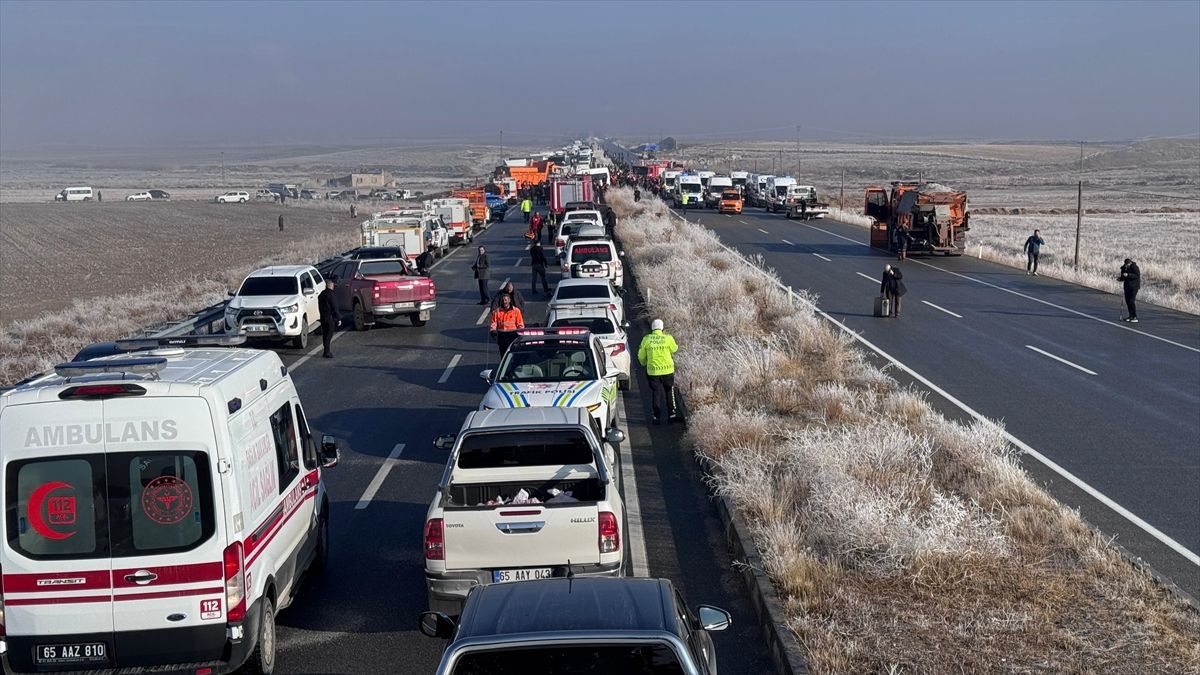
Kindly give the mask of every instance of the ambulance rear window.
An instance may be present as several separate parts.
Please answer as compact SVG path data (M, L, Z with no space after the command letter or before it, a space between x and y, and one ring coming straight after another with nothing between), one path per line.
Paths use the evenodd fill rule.
M14 462L7 467L6 503L8 543L11 548L30 558L40 560L108 557L107 519L104 504L104 467L102 454L94 456L54 457Z
M201 452L122 453L110 455L109 505L112 523L113 555L118 556L184 551L207 539L213 533L214 523L207 455Z

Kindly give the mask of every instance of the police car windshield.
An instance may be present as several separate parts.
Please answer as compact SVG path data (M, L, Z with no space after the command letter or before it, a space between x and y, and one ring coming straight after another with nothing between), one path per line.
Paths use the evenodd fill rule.
M286 295L295 295L299 293L298 286L298 281L296 277L289 276L285 277L250 277L245 280L237 295L244 296L263 296Z
M597 379L593 360L587 343L580 340L563 340L539 341L514 343L500 365L497 381L509 383L583 381Z
M613 322L609 319L605 317L599 317L590 316L586 317L575 317L556 319L552 325L553 328L572 327L577 327L586 328L590 333L601 335L608 335L616 332Z

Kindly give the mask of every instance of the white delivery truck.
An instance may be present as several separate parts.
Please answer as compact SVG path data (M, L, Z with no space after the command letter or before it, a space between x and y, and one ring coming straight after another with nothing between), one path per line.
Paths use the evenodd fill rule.
M321 472L338 464L337 448L333 438L315 439L287 370L275 352L234 348L242 339L227 335L118 341L117 347L137 352L68 363L0 395L0 494L7 516L0 525L0 563L3 569L3 629L0 640L4 672L230 672L245 664L258 673L275 669L275 616L292 602L304 573L325 566L329 549L329 504Z
M785 176L773 176L767 182L763 197L765 203L763 205L768 212L779 212L784 210L789 188L795 185L796 181L794 178Z
M703 206L703 187L700 176L693 174L681 174L677 180L677 188L675 192L675 205L679 208L683 209L692 208L698 208Z

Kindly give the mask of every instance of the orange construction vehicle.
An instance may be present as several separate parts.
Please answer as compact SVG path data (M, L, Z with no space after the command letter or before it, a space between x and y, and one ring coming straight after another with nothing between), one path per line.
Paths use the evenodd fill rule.
M865 193L864 214L871 218L870 246L894 252L899 250L907 234L907 252L912 253L941 253L945 255L962 255L966 246L966 233L969 229L969 217L967 195L963 191L929 190L924 183L895 181L890 190L877 186L868 187Z
M481 187L480 188L452 190L451 196L455 198L466 198L469 202L472 220L473 224L477 227L484 227L489 221L488 216L489 212L486 199L485 189Z
M527 187L539 184L546 181L555 168L555 164L547 159L541 161L533 162L528 166L512 166L507 168L510 177L515 180L518 186L523 187Z
M720 213L726 213L741 214L743 209L743 198L740 191L736 189L726 189L722 191L718 208Z

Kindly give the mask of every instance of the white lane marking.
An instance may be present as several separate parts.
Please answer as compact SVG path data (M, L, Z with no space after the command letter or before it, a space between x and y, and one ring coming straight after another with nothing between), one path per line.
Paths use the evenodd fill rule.
M879 281L879 280L860 272L856 272L856 274L874 283Z
M319 351L323 351L323 342L316 346L290 366L288 368L289 372L293 372L310 359L314 357ZM330 341L331 343L339 338L347 332L344 331L342 332L336 332L332 337Z
M767 231L761 228L757 228L759 232L763 233L764 234L769 234Z
M640 501L637 489L636 476L631 444L627 437L627 441L621 445L621 481L624 488L624 506L628 524L627 541L630 548L631 565L635 577L649 577L644 531L640 509ZM625 421L628 435L628 420L624 402L625 396L621 395L619 405L619 418Z
M963 316L928 301L922 300L921 302L927 305L952 316L959 319L963 318Z
M1086 373L1095 376L1097 373L1060 357L1033 346L1031 345L1024 345L1029 349L1067 365Z
M491 310L490 306L484 309L479 318L476 322L476 325L482 325L488 318L490 316ZM502 283L500 284L500 288L502 288L510 281L510 277L506 277Z
M743 224L747 224L748 225L749 223L743 219L738 218L737 221Z
M443 384L447 382L453 370L460 360L462 355L463 354L455 354L450 361L449 364L441 376L438 381L439 384Z
M911 262L944 272L961 278L1042 304L1114 327L1132 332L1198 353L1200 349L1184 344L1125 325L1076 310L998 285L963 274L951 271L941 267L915 259L907 259ZM869 248L869 244L805 223L806 226L844 240Z
M360 499L354 509L361 510L366 508L374 497L394 465L398 463L399 458L405 446L405 443L398 443L394 447L364 491Z
M831 259L814 252L814 253L811 254L825 261L830 262L831 262Z
M1200 557L1161 531L1033 448L1002 427L1001 432L1009 442L1133 524L1196 566L1200 567ZM814 304L806 302L815 312L925 386L983 424L997 426L995 422L978 412L865 338L822 310ZM741 253L719 241L722 247L749 264ZM780 281L763 272L770 279L786 292L788 287ZM834 234L842 239L854 240Z
M517 258L513 266L517 268L521 267L523 260L522 258Z
M794 245L793 243L788 240L784 239L781 239L782 242L789 245Z

